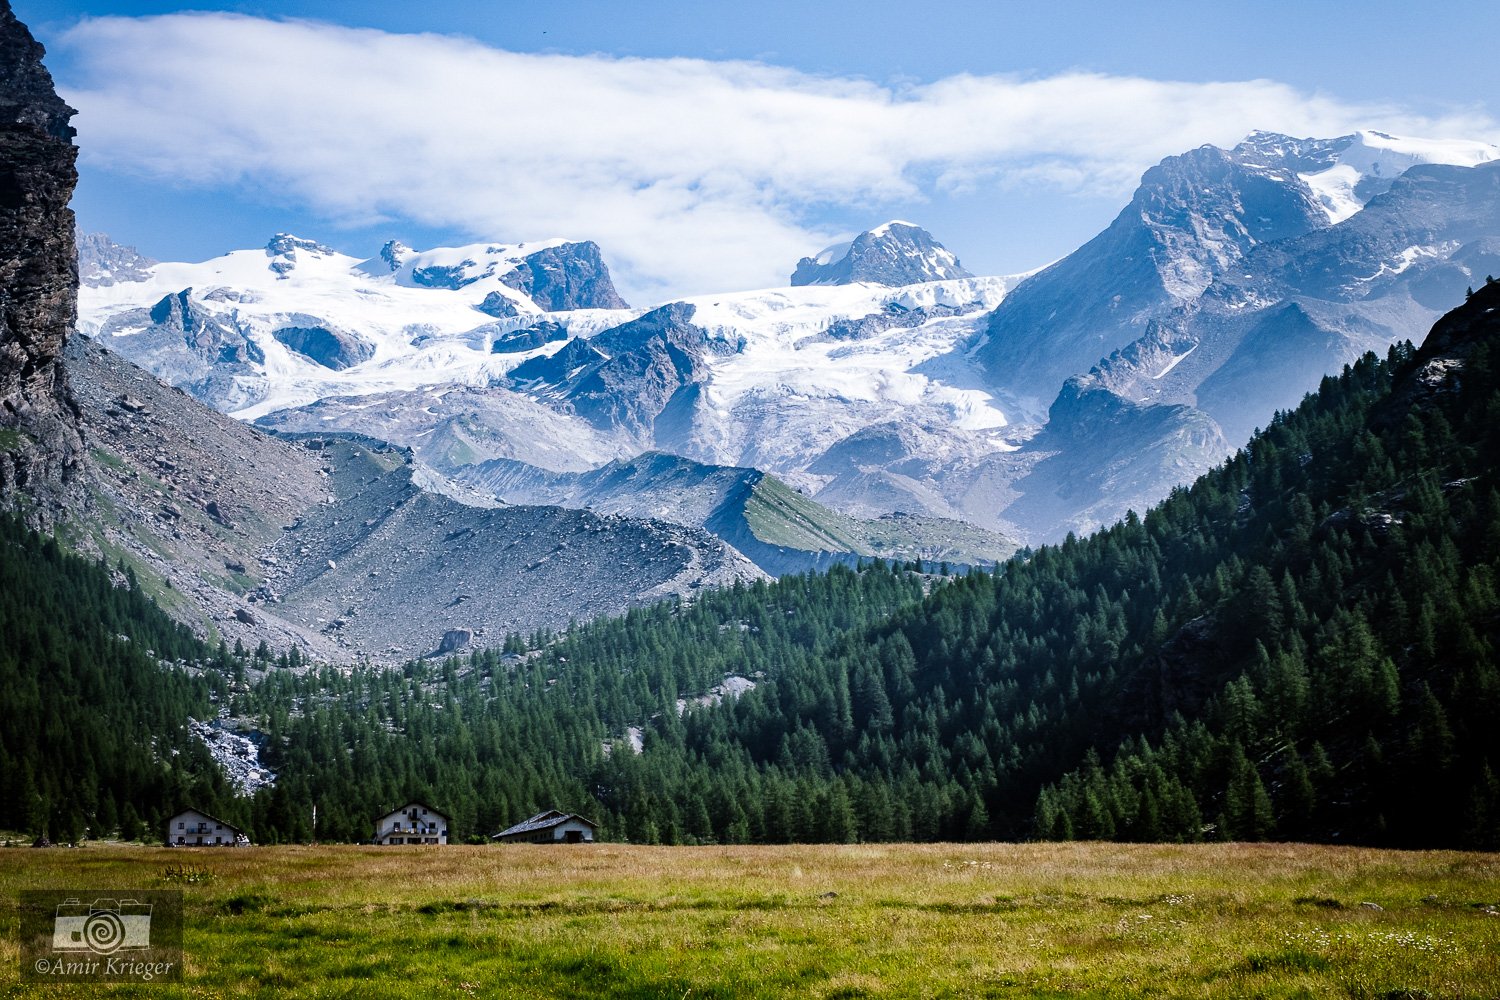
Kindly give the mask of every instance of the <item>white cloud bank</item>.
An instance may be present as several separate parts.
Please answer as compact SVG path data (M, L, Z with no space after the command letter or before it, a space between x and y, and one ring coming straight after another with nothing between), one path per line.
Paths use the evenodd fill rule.
M627 288L652 300L676 293L779 285L797 259L832 239L816 222L829 206L873 208L920 200L935 191L989 185L1050 185L1126 196L1143 170L1163 157L1208 142L1228 146L1256 128L1331 137L1369 126L1406 134L1493 138L1495 123L1479 113L1434 120L1390 106L1353 104L1268 81L1189 83L1078 73L1041 78L960 75L921 85L885 86L865 80L821 77L757 63L514 53L453 36L413 35L221 14L86 19L62 37L79 85L67 89L87 163L207 187L250 187L349 225L404 219L485 239L589 238L599 242Z

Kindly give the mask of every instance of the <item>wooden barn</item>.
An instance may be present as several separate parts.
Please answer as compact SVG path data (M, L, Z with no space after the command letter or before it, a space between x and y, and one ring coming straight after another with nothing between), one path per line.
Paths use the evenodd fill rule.
M383 845L447 845L449 841L449 821L446 815L425 803L412 801L375 819L375 843Z
M537 814L524 821L494 835L491 839L500 842L547 843L593 843L597 829L597 824L583 817L553 809Z

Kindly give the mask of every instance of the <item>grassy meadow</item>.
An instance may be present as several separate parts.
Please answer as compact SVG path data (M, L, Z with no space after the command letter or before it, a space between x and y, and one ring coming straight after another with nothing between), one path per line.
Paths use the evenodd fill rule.
M1490 997L1500 995L1500 856L1449 852L1400 852L1299 845L956 844L666 848L604 845L387 848L340 846L186 850L94 845L78 849L0 849L0 996L299 997L689 997L1338 997L1343 998ZM179 888L186 892L185 982L145 986L33 985L19 982L18 891L85 886L117 890Z

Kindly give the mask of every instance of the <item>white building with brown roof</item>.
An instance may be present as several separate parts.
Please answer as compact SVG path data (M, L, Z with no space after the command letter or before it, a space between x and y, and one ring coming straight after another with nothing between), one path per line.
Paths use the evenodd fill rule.
M446 815L422 802L413 801L376 819L375 824L375 842L384 845L447 845L449 841L449 821Z
M173 816L168 822L166 842L168 846L250 846L250 839L240 829L224 821L197 810L187 809Z

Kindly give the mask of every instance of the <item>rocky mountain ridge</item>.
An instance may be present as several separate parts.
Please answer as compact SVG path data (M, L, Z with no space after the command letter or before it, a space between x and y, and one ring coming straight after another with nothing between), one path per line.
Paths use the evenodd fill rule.
M986 473L1013 492L1005 514L1046 537L1097 527L1209 469L1279 410L1293 407L1321 378L1362 354L1417 335L1499 265L1500 218L1495 199L1500 150L1487 144L1397 139L1377 132L1316 141L1257 132L1231 151L1204 147L1148 170L1131 205L1096 240L1024 283L991 314L979 352L997 396L1025 414L1043 402L1030 387L1060 376L1069 364L1080 366L1048 407L1045 431L1029 440L1005 471ZM1108 448L1096 432L1109 427Z
M960 565L999 563L1015 551L1016 544L1003 536L959 521L912 515L859 519L831 510L756 469L706 465L666 453L650 452L584 472L555 473L503 458L461 468L455 473L462 482L511 502L562 505L633 517L651 517L709 530L773 575L824 568L835 563L853 564L866 557Z
M697 297L647 310L591 309L494 315L478 292L511 295L483 247L431 255L392 245L369 262L306 250L294 269L270 281L262 254L252 274L234 255L200 265L157 265L147 282L86 290L83 328L220 408L283 430L369 432L405 446L443 475L500 459L568 475L659 450L715 467L760 469L812 501L858 520L895 512L961 521L1031 543L1089 530L1148 504L1222 460L1250 431L1358 353L1415 333L1484 272L1500 232L1486 192L1494 146L1401 139L1375 132L1308 140L1257 132L1229 151L1206 146L1162 161L1109 229L1065 260L1027 278L927 280L951 265L923 230L892 222L817 256L796 287ZM388 283L379 313L351 308L340 284L378 271ZM520 259L549 250L533 245L490 256Z
M1483 175L1500 150L1485 143L1401 140L1379 133L1359 133L1330 140L1305 139L1258 131L1230 151L1207 146L1168 159L1146 172L1132 200L1104 233L1034 277L992 313L980 353L992 380L1008 397L1039 405L1031 385L1057 385L1116 353L1162 343L1163 333L1191 326L1202 312L1220 313L1274 305L1295 296L1366 298L1374 288L1336 287L1322 276L1328 252L1337 252L1353 271L1346 280L1404 270L1402 253L1445 261L1492 224L1483 216L1458 246L1440 233L1449 219L1473 210L1461 185L1424 193L1404 175L1434 170L1449 176ZM1468 272L1431 286L1427 316L1402 318L1402 336L1419 334L1463 291ZM1349 358L1335 351L1310 379ZM1259 295L1228 292L1248 283L1262 286ZM1207 350L1176 377L1204 364ZM1176 336L1180 344L1205 338Z
M898 219L859 234L850 241L832 245L813 257L801 258L790 278L790 285L847 284L864 282L897 287L927 282L975 277L959 263L958 258L921 227Z
M764 578L754 565L710 533L670 524L552 507L501 506L477 494L444 495L404 449L353 435L278 437L213 411L119 356L79 337L67 349L91 450L86 472L94 510L75 524L83 545L130 569L161 605L206 637L291 648L332 662L391 661L435 652L449 632L467 636L459 645L494 646L509 632L562 627L572 618L614 613L670 596L689 597L701 587Z
M969 336L980 314L1002 298L1012 279L960 279L891 289L874 285L824 286L708 296L651 309L562 311L497 320L476 313L474 289L378 285L384 309L366 309L370 295L348 296L351 264L310 244L284 273L268 271L264 254L237 253L200 265L158 265L145 284L84 289L88 305L82 329L215 406L284 431L360 431L407 446L438 472L502 457L568 473L652 450L668 450L708 465L760 467L812 494L841 474L834 456L851 454L840 442L876 424L920 425L929 453L975 459L1005 447L1006 416L993 407L972 366L957 363L926 371L923 364ZM859 518L898 510L953 518L953 507L926 483L896 508L861 490L862 479L844 478L837 503ZM410 275L420 271L415 251L388 247L385 254ZM364 280L366 262L352 265L356 287Z

